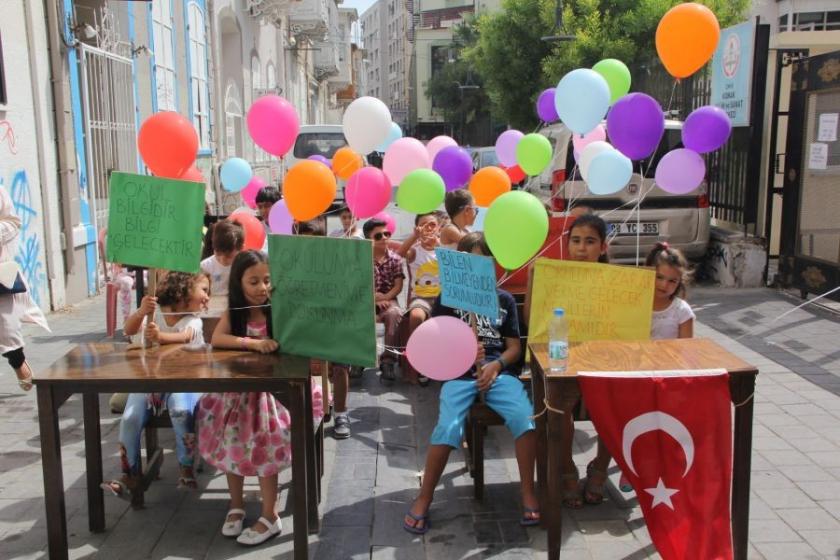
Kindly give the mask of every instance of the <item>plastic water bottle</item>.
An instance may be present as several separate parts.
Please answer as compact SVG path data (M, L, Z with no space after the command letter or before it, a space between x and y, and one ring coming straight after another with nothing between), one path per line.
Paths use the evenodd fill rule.
M548 345L549 361L549 369L551 374L561 374L566 371L569 345L568 344L568 325L563 308L555 308L553 314L551 321L549 325L549 341Z

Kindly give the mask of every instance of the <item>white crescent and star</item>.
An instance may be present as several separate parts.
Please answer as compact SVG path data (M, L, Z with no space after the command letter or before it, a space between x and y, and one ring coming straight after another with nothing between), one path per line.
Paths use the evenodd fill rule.
M680 444L686 459L686 465L683 477L687 475L693 463L694 457L694 444L692 436L684 424L672 415L659 411L653 411L638 416L627 422L622 432L622 451L626 462L632 473L638 476L632 458L632 445L637 438L646 433L653 431L660 430L668 434ZM663 504L674 510L671 497L680 490L666 487L660 476L656 487L643 489L653 497L651 508Z

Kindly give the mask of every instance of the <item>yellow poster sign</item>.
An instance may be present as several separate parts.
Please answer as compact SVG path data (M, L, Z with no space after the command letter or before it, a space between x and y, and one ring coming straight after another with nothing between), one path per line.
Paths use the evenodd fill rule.
M548 342L548 327L554 308L560 307L564 309L568 320L570 342L593 340L640 340L649 339L650 334L655 278L655 273L652 269L540 258L535 263L531 297L529 328L529 342Z

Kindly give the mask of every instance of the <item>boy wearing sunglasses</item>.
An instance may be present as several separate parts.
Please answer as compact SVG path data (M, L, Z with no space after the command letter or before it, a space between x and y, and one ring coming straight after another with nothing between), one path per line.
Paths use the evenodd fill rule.
M385 328L384 342L386 346L393 348L397 346L399 341L399 324L403 312L396 299L402 290L405 275L403 271L404 259L391 250L388 245L391 234L387 229L385 222L374 218L366 222L363 227L364 237L373 241L374 274L375 291L376 321L384 324ZM384 380L395 380L396 355L386 350L380 357L380 369Z

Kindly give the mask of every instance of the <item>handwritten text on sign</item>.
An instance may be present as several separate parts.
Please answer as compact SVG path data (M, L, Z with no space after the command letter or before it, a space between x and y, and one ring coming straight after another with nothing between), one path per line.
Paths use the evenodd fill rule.
M110 177L109 214L106 253L109 261L129 265L168 269L192 273L198 273L201 254L205 188L203 184L148 176L115 172Z
M284 352L359 366L374 366L376 357L374 306L372 245L369 241L302 236L270 235L269 240L269 258L273 290L272 301L272 316L273 334Z
M436 254L438 262L441 287L441 302L444 306L476 313L494 320L498 318L499 312L495 270L492 258L437 247Z
M655 274L653 270L633 267L581 262L538 259L535 264L530 311L529 342L546 342L549 321L553 309L559 307L564 309L569 322L569 338L571 342L591 340L643 340L649 338L651 322Z

